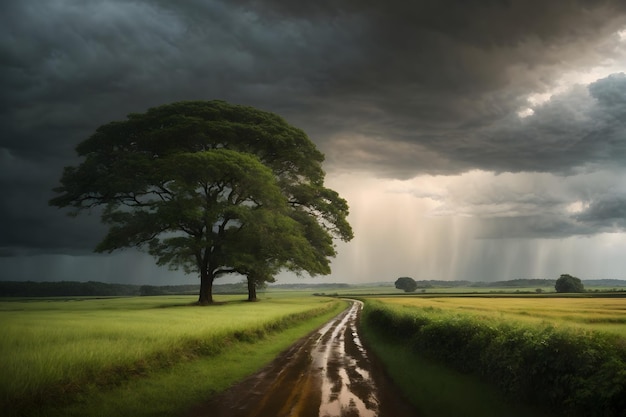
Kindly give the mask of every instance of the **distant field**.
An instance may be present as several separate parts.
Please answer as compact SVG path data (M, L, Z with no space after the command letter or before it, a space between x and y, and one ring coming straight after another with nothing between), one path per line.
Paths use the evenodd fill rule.
M306 295L316 294L335 295L341 296L350 295L356 296L365 295L388 295L407 296L422 295L445 294L492 294L495 296L503 294L552 295L557 295L553 285L531 286L438 286L427 288L418 288L414 293L407 293L396 288L392 283L388 285L352 285L343 288L325 287L323 285L289 289L271 287L263 292L268 296L287 293ZM587 294L605 293L612 294L622 294L626 295L626 287L586 286Z
M548 323L556 325L566 325L610 332L626 337L626 298L578 297L542 297L538 298L524 297L377 297L376 299L390 304L421 308L431 311L459 312L525 322Z
M167 296L99 299L89 298L0 301L0 407L6 410L9 404L45 404L59 400L65 395L81 391L84 384L99 386L115 385L122 381L183 361L218 354L234 343L256 339L266 332L283 328L306 317L341 308L339 301L315 297L292 297L277 294L258 303L242 302L240 296L219 296L220 305L201 307L190 305L196 300L196 296Z

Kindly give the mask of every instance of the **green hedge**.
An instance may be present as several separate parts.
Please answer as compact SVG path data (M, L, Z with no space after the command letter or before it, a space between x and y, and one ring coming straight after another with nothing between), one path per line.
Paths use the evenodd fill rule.
M372 327L389 338L401 343L408 343L417 353L442 362L458 370L478 375L495 384L510 396L528 403L548 407L564 416L607 417L626 417L626 342L623 338L598 332L556 327L549 325L530 325L468 315L439 312L432 309L423 309L386 305L377 301L367 300L362 318Z

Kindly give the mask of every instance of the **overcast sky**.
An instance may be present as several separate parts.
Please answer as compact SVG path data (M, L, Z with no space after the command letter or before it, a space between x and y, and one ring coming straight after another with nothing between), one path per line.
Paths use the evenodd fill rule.
M93 255L92 250L105 233L96 214L71 218L47 204L65 166L79 163L73 148L103 123L173 101L221 99L278 113L294 125L303 129L326 156L327 185L349 201L355 240L339 244L332 275L314 281L359 283L394 280L400 276L428 279L493 281L520 278L555 278L565 272L585 279L626 277L626 1L541 0L319 0L311 3L286 0L195 0L177 2L161 0L3 0L0 6L0 280L90 280L144 284L197 283L197 278L155 267L151 258L130 249L113 255ZM297 281L289 274L281 274L279 282Z

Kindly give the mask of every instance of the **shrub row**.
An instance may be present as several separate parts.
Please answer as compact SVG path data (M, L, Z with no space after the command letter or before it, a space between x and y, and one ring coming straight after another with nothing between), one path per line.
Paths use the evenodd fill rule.
M446 364L458 370L478 375L495 384L511 397L528 403L548 407L563 416L608 417L626 417L626 343L623 338L598 332L542 325L530 325L469 315L446 313L423 309L391 306L377 301L367 300L362 317L367 324L385 336L400 343L408 343L415 352Z

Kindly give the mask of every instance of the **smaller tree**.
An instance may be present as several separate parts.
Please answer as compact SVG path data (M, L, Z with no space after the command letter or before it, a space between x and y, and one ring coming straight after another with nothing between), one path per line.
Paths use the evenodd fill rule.
M555 286L556 292L561 293L579 293L584 292L584 286L581 280L568 274L563 274L556 280Z
M399 277L395 282L395 286L397 289L401 289L405 291L406 292L413 292L417 289L417 285L416 281L412 278L408 277Z
M248 301L257 301L257 290L262 289L266 287L268 282L272 283L275 282L274 276L266 272L259 272L259 270L255 270L248 273L246 280L248 291Z

